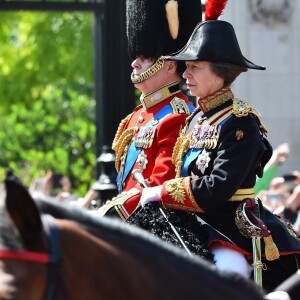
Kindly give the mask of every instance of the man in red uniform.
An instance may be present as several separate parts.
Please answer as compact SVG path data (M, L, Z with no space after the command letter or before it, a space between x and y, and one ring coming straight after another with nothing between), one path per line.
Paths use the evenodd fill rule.
M133 60L132 65L133 71L131 76L133 84L141 93L140 99L141 103L131 114L121 121L112 146L116 154L116 167L118 174L118 185L119 195L106 203L100 209L100 214L118 216L125 221L135 210L139 205L142 187L138 185L131 175L132 171L137 169L143 174L148 186L156 186L175 176L171 155L180 130L185 124L185 120L194 108L180 89L181 72L178 63L173 61L164 61L160 59L162 55L176 51L182 48L197 23L201 21L202 10L200 0L185 0L127 0L126 4L127 14L127 33L130 56Z

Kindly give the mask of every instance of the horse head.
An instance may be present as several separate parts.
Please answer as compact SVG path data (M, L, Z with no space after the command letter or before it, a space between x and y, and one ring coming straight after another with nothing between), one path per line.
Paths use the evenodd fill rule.
M45 288L45 284L39 281L38 287L35 281L41 276L47 276L47 266L44 264L48 263L46 249L46 241L43 235L43 230L41 218L37 207L28 192L18 180L10 175L0 187L0 267L0 299L35 299Z

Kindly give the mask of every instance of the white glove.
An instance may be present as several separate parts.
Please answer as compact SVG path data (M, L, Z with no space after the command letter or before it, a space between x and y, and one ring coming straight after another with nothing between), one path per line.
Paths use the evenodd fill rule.
M160 185L158 186L146 188L143 189L142 194L140 201L142 207L144 207L147 203L157 201L161 201L161 196L162 185Z
M282 291L275 291L277 292L272 292L268 294L264 297L264 299L273 300L291 300L291 299L287 293Z

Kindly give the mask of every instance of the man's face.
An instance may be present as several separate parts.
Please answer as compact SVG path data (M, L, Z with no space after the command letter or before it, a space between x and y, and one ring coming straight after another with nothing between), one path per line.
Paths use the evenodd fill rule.
M138 89L143 93L141 94L146 94L151 92L154 91L159 88L163 85L167 83L166 80L167 80L164 74L165 70L165 65L163 68L158 71L153 75L147 79L139 83L136 83L135 86ZM137 76L146 71L155 63L155 60L150 58L145 58L141 56L139 56L133 61L131 65L133 69L133 75Z
M154 59L148 58L144 58L143 56L139 56L133 61L131 65L133 69L133 74L135 75L139 75L144 72L152 66L155 61Z

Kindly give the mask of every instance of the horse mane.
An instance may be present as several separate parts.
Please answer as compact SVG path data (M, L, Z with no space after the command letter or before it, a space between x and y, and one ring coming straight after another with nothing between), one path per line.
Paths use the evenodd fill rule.
M131 240L125 243L129 245L132 243L140 243L144 245L147 243L151 244L151 247L155 246L159 248L163 248L174 253L174 255L183 255L192 260L195 258L186 253L181 249L163 241L157 237L144 230L116 219L100 216L99 216L98 212L77 207L78 206L68 203L60 203L53 198L44 196L39 196L34 199L38 207L42 214L49 214L55 218L69 220L79 224L82 227L88 231L92 232L99 232L107 237L111 236L116 238L121 241L121 239Z

